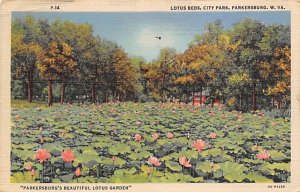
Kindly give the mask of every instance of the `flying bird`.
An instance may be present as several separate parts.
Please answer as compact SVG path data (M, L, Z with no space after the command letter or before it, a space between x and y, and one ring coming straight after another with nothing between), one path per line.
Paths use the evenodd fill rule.
M156 36L155 38L159 39L160 40L161 40L161 36Z

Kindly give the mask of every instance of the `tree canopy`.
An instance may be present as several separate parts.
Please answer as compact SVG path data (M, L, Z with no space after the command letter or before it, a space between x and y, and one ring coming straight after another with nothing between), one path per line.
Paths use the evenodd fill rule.
M287 108L290 104L291 69L290 26L277 24L267 25L259 21L246 18L235 24L231 28L225 29L220 20L207 24L203 33L195 35L185 51L181 53L170 47L161 48L160 53L156 60L146 61L140 56L131 56L119 45L95 35L92 26L88 24L79 24L58 19L51 22L44 19L36 19L30 16L20 19L14 19L12 23L12 57L11 62L12 98L33 100L34 99L43 100L48 99L48 105L52 105L52 100L62 102L107 102L111 100L128 101L166 101L172 98L176 98L183 102L193 102L194 93L206 94L207 99L206 104L213 106L217 100L230 108L245 111L267 108Z

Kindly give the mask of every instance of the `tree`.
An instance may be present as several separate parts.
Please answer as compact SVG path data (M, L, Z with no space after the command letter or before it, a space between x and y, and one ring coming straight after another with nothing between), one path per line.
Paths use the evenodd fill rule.
M93 65L96 63L90 63L91 58L87 58L94 53L96 48L97 43L98 43L96 39L93 35L93 30L91 25L87 24L78 24L68 21L63 21L56 19L50 24L50 28L51 40L58 43L63 42L68 44L72 49L73 54L76 61L77 65L76 71L65 75L61 83L61 103L64 103L65 90L68 83L73 80L76 81L91 81L89 77L95 74ZM82 94L86 92L84 88L90 86L83 86L80 84L81 89L78 89L78 84L72 84L74 88L78 90L73 93ZM92 99L93 103L95 100L95 85L93 82L92 87L93 87L92 94L93 98ZM91 79L95 82L95 78ZM90 65L92 69L89 69ZM95 59L96 55L93 56Z
M113 97L119 99L117 100L123 101L126 96L130 95L134 95L135 89L134 89L137 82L137 74L136 76L137 71L132 65L126 53L123 49L119 48L118 48L112 53L111 65L113 68L113 72L114 74L112 80L113 78L113 83L111 87L113 93Z
M259 43L262 39L265 27L260 21L252 20L247 18L234 25L233 30L231 35L232 43L236 45L238 49L235 49L235 58L236 69L248 75L251 80L251 110L256 110L256 104L257 86L261 81L262 77L259 75L262 57L261 58L261 53L259 47Z
M284 57L279 56L279 50L283 50L289 52L288 48L290 47L290 27L283 25L273 24L265 28L263 38L259 43L259 45L263 59L260 66L260 75L264 78L262 79L269 83L263 84L262 89L265 90L266 96L271 96L272 109L275 107L275 97L278 95L274 89L272 92L270 87L277 87L278 88L289 84L290 75L284 75L284 80L287 84L279 86L278 81L279 81L278 76L278 66L279 60L286 56L284 54L280 54ZM287 67L286 66L287 71L282 71L279 73L289 73L290 70L288 66L289 64L288 61L284 63L286 63ZM278 107L282 108L280 100L278 101L279 105ZM267 98L268 103L267 104L271 101ZM287 96L289 94L286 92Z
M75 70L76 64L76 63L72 54L72 50L70 46L68 44L64 43L59 43L54 42L50 43L42 58L40 64L39 62L38 67L40 74L40 76L44 79L48 81L48 106L52 106L53 101L52 88L52 81L57 80L62 80L67 75L71 72Z
M36 64L42 52L42 48L36 41L36 36L38 36L38 31L36 21L31 16L27 16L22 20L14 20L12 24L12 40L11 44L12 56L11 60L12 62L11 68L12 74L12 78L15 79L25 80L27 83L27 99L30 103L32 100L32 81L34 80L36 68Z
M291 83L290 79L291 77L291 52L290 48L286 46L287 47L281 48L279 48L275 50L275 55L274 68L272 72L272 75L275 80L275 84L272 86L273 85L268 85L268 89L267 94L277 98L278 104L278 108L281 109L283 108L283 104L282 104L284 99L288 101L290 100L289 96ZM271 101L274 102L274 100Z

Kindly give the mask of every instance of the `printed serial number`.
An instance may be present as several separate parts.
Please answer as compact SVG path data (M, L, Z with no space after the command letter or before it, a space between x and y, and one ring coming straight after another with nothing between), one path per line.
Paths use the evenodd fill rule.
M281 188L285 188L285 185L268 185L268 188L278 188L276 189Z

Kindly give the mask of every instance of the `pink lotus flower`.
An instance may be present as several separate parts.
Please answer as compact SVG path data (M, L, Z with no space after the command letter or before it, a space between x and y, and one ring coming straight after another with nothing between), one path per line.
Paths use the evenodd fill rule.
M40 144L44 144L44 140L41 136L40 140Z
M79 167L78 166L75 172L76 177L79 177L81 173L81 171Z
M141 125L142 124L141 121L136 121L136 122L137 125Z
M148 163L149 163L156 167L161 165L160 161L158 161L160 160L155 157L151 156L148 158Z
M151 136L153 136L153 140L157 140L159 138L159 134L157 133L155 133Z
M201 152L205 146L206 144L203 140L199 139L198 139L193 143L192 147L196 148L198 151L199 152Z
M69 149L61 153L61 156L65 162L72 162L74 160L75 156L71 150Z
M30 174L32 177L35 175L35 170L36 169L32 168Z
M171 139L172 137L173 139L174 135L173 133L168 133L167 136L167 138Z
M181 156L179 159L179 162L182 166L187 167L191 167L190 160L188 160L185 156Z
M43 127L40 127L39 131L40 130L41 133L43 131Z
M140 134L136 134L135 137L135 141L141 142L140 141L142 140L142 136Z
M257 158L261 160L265 160L270 158L270 155L268 151L266 150L264 150L262 151L256 155Z
M50 153L46 151L48 150L45 149L40 149L37 151L36 152L34 156L34 159L36 159L41 163L42 163L47 160L47 159L51 157Z
M211 132L213 133L210 133L209 137L212 139L214 139L218 136L217 135L215 132Z
M30 162L28 162L24 164L24 168L27 170L31 170L32 168L32 163Z

